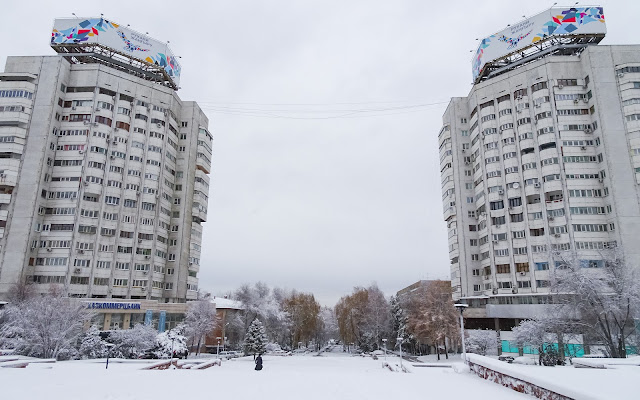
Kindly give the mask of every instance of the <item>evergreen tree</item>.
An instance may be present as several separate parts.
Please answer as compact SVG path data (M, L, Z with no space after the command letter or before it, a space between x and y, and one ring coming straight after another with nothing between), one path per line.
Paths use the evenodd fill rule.
M95 325L86 331L82 339L79 351L81 357L90 359L101 358L106 358L108 350L107 343L100 337L100 332Z
M264 327L260 321L256 318L251 324L248 329L245 338L245 352L248 354L252 354L254 355L264 353L266 349L266 345L268 341L265 331Z

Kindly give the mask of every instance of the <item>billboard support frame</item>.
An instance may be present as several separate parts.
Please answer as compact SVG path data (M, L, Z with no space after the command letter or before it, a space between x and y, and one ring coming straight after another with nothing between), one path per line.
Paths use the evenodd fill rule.
M475 84L513 69L527 63L532 62L548 55L561 53L564 55L578 55L588 46L597 44L604 38L604 34L598 35L588 34L590 35L580 35L552 36L544 40L535 43L528 47L506 55L500 58L486 63L474 81Z
M72 63L77 64L98 63L131 73L143 79L160 83L175 90L179 88L162 67L156 66L139 60L117 51L112 48L95 43L87 44L69 44L57 45L53 48Z

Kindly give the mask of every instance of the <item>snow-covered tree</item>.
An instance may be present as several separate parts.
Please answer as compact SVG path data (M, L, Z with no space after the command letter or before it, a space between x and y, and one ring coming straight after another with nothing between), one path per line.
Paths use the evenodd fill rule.
M319 327L320 321L319 316L321 307L312 294L298 293L294 291L290 296L284 299L283 303L283 307L289 316L290 320L290 325L291 343L294 345L301 342L306 347L310 341L315 337Z
M137 358L155 347L157 333L156 329L150 326L141 324L137 324L131 329L122 329L111 331L107 339L108 342L114 345L109 356L120 358Z
M551 313L564 320L571 330L583 333L603 344L608 357L626 357L627 339L635 334L636 329L635 320L640 317L640 271L637 266L630 265L624 260L622 248L600 251L600 260L580 260L575 252L567 252L557 255L556 267L551 279L551 289L555 305Z
M365 311L364 328L373 341L372 350L379 349L382 344L382 337L388 337L391 330L392 322L391 309L389 303L382 292L375 283L367 288L368 295Z
M212 303L207 299L201 300L190 302L185 318L185 323L187 327L188 336L191 336L193 342L197 343L197 348L196 353L199 354L202 341L205 339L206 335L212 333L217 324L216 310Z
M29 296L22 301L12 303L5 307L4 314L4 322L0 330L0 346L15 349L15 353L45 358L68 358L75 355L83 329L84 322L90 319L93 314L82 303L71 301L60 293L54 292L50 294Z
M264 328L260 320L256 318L249 327L245 336L245 353L254 355L264 353L266 349L266 345L268 341Z
M179 355L182 354L186 354L187 350L187 339L185 335L186 327L184 324L180 324L172 329L158 334L156 338L156 346L154 349L154 354L159 358L168 358L173 357L173 354Z
M540 318L535 320L527 320L523 321L511 331L514 338L512 342L519 347L523 347L528 346L538 351L538 361L540 365L553 366L560 363L561 358L552 343L556 340L553 335L549 333L554 331L558 320L547 318Z
M465 339L466 349L468 352L482 355L493 354L497 352L498 345L499 343L497 333L492 330L467 330Z
M107 342L102 339L99 331L96 326L91 326L84 334L81 341L79 352L80 357L85 358L92 359L99 358L103 358L107 357L108 349Z
M431 281L428 285L424 285L418 289L416 294L412 296L408 322L409 329L415 337L424 343L430 343L436 347L438 358L439 360L440 354L439 349L441 344L444 348L446 357L448 358L446 346L447 340L454 341L458 341L458 314L453 305L450 282L446 281Z
M234 293L233 298L241 303L244 311L242 315L243 327L240 332L246 333L252 321L258 318L262 322L266 332L283 345L290 340L291 335L289 331L291 322L290 317L284 309L283 305L285 299L291 295L290 292L280 289L271 289L264 282L259 282L253 285L244 284Z
M334 312L331 308L327 307L323 307L320 312L319 317L320 321L320 326L317 337L317 343L326 343L332 339L337 340L339 337L337 321Z
M383 294L375 283L366 288L355 287L351 295L343 296L335 306L335 312L340 336L345 343L356 343L364 351L368 351L378 349L382 343L381 338L389 336L392 328L391 309Z
M362 287L355 287L350 295L344 296L339 300L335 307L335 311L340 337L345 344L356 343L362 342L362 338L364 333L364 316L368 301L368 293L366 289Z

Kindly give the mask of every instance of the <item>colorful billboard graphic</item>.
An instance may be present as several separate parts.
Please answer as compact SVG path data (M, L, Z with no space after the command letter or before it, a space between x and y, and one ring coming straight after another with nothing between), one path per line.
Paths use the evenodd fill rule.
M181 71L181 67L176 58L166 44L150 38L112 21L101 18L74 18L72 19L55 19L51 39L51 46L75 44L99 44L113 49L132 58L161 67L178 87Z
M472 61L473 75L474 82L486 64L510 54L517 52L551 36L559 36L589 34L606 34L605 20L602 7L555 8L545 11L486 38L481 41Z

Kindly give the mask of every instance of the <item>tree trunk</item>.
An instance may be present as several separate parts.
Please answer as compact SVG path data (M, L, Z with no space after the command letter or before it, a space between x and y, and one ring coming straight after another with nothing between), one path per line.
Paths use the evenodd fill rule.
M558 341L558 352L559 358L562 362L563 366L564 365L565 359L565 350L564 337L563 333L559 332L561 333L557 333Z
M444 345L444 350L446 359L448 359L448 353L446 341L446 337L443 341Z
M436 341L436 346L435 344L437 356L437 360L440 361L440 356L439 345L437 343Z

